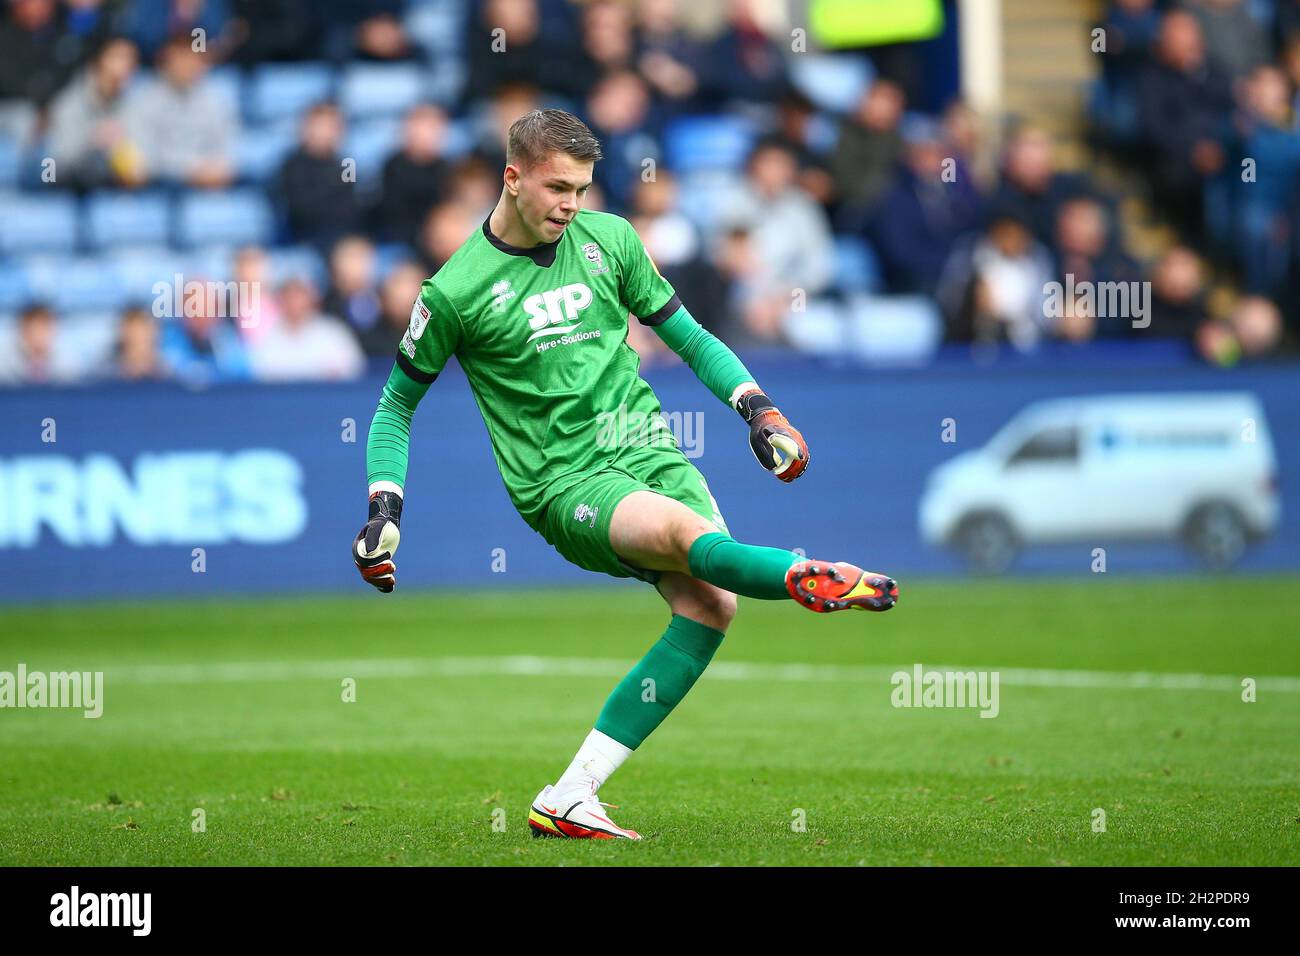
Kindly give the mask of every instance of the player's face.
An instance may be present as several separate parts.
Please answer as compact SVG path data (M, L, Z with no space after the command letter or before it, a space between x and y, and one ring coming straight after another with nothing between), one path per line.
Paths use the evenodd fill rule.
M516 203L520 217L527 231L540 243L548 243L557 239L582 207L587 191L591 184L594 164L591 160L580 160L561 152L551 153L545 162L532 165L520 171L517 183L518 192Z

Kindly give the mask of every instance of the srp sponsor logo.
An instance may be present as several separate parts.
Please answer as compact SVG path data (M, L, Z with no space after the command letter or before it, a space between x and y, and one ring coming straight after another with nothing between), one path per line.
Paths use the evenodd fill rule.
M532 332L527 341L550 336L561 336L570 333L581 324L579 313L593 302L593 296L589 287L582 283L571 283L558 288L528 296L522 303Z

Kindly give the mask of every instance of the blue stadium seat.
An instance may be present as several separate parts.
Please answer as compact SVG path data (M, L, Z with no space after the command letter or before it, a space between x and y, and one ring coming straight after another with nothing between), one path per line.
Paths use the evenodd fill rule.
M180 202L176 233L179 243L188 247L219 244L223 245L266 244L273 238L275 227L274 215L268 200L260 190L246 188L221 191L188 193Z
M848 354L865 364L923 365L931 361L942 340L944 323L937 306L929 297L921 295L853 295L848 302L849 318L846 343Z
M692 220L707 236L716 229L728 202L739 186L734 172L721 170L702 170L682 175L679 181L679 198L678 207L682 213Z
M126 250L111 250L104 257L116 273L128 303L150 303L155 295L153 288L158 281L173 285L175 274L184 272L184 262L181 256L167 247L153 248L140 247Z
M93 374L104 366L110 359L116 343L120 312L116 310L106 311L78 312L60 315L57 337L58 346L73 350L81 367Z
M323 289L327 281L327 267L320 253L308 246L292 246L269 249L269 270L271 282L277 287L291 277L309 277L318 288Z
M873 248L863 239L852 236L836 236L834 240L835 246L835 285L843 292L880 292L883 278L879 260Z
M235 147L236 174L241 181L253 183L266 184L272 181L278 173L286 157L295 147L297 140L297 129L291 121L243 129L236 142Z
M24 258L19 264L34 298L50 304L59 314L74 311L111 310L121 307L127 299L127 291L112 263L102 258L43 255Z
M0 260L0 311L15 311L23 307L30 300L30 292L26 277L20 270L17 263L11 260Z
M249 121L259 124L286 121L295 121L313 104L333 97L335 82L334 68L328 63L299 63L295 64L269 64L258 67L253 73L248 85L247 100Z
M743 165L756 137L756 130L753 123L742 116L684 116L672 122L665 132L665 146L670 168L680 173L706 169L735 169Z
M854 53L807 53L789 58L791 82L819 108L840 114L849 113L855 109L862 95L869 87L874 77L874 69L865 54Z
M46 186L43 193L0 193L0 254L12 254L49 251L71 251L76 247L78 236L78 209L76 201L72 196L53 192L53 187Z
M413 105L427 98L428 94L427 78L422 68L414 64L352 64L345 68L339 87L339 104L349 117L361 119L384 116L398 116Z
M420 47L433 56L434 61L459 56L462 52L462 42L465 31L464 22L466 10L461 0L410 0L404 22L405 29Z
M22 167L22 147L18 141L6 135L0 135L0 189L8 189L18 186Z
M383 165L390 155L399 148L401 124L399 119L389 118L358 122L353 125L346 138L342 156L356 160L357 185L364 190L377 190L381 184Z
M244 95L243 88L244 81L242 72L239 67L227 65L211 70L203 81L205 88L225 100L230 106L237 118L242 116Z
M96 248L119 247L125 245L165 245L169 240L171 212L167 196L162 193L115 191L95 192L87 198L85 208L85 234L90 245Z

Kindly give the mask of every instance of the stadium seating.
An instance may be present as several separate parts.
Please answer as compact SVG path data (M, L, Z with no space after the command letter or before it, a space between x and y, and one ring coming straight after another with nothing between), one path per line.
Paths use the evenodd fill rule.
M89 195L85 201L83 230L86 240L91 247L100 249L130 245L164 245L169 241L171 222L171 208L166 195L160 192L102 191Z
M334 93L336 79L333 67L325 63L264 64L253 71L247 86L246 117L252 124L263 124L295 121L314 103L330 99Z
M244 129L235 146L236 175L242 183L267 185L273 182L287 156L296 146L298 137L297 124L295 120L283 120Z
M428 96L426 75L420 67L414 64L375 64L361 63L345 67L339 86L339 105L349 117L368 118L399 115Z
M24 193L13 192L0 195L0 208L5 211L0 220L0 254L53 251L72 251L78 244L78 204L73 196L47 190L41 193L32 192Z
M734 170L743 165L757 135L757 130L749 119L737 115L720 116L691 116L679 118L668 125L664 138L668 162L671 168L682 174L699 170L720 169Z
M177 213L176 239L182 246L193 247L203 244L237 245L246 244L266 244L273 240L275 229L275 221L271 206L264 193L259 190L245 188L222 191L190 193L181 200Z
M112 264L97 256L71 257L56 255L43 255L25 257L20 263L28 288L34 298L51 306L60 314L76 311L100 311L117 309L125 302L126 291L119 274Z

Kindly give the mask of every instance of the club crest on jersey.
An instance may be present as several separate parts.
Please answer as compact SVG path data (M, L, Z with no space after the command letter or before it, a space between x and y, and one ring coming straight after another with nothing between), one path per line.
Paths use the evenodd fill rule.
M421 298L417 297L411 313L409 335L412 340L419 340L430 318L430 311L424 304Z
M509 280L499 280L492 285L490 293L494 296L493 309L499 312L505 309L509 299L515 297L516 293L511 287Z
M583 243L582 250L586 258L593 266L589 270L591 274L596 275L608 272L608 267L604 265L603 260L602 253L599 246L596 242Z
M590 520L591 527L595 528L599 509L591 507L584 503L577 505L574 514L574 520L580 523L585 523Z

